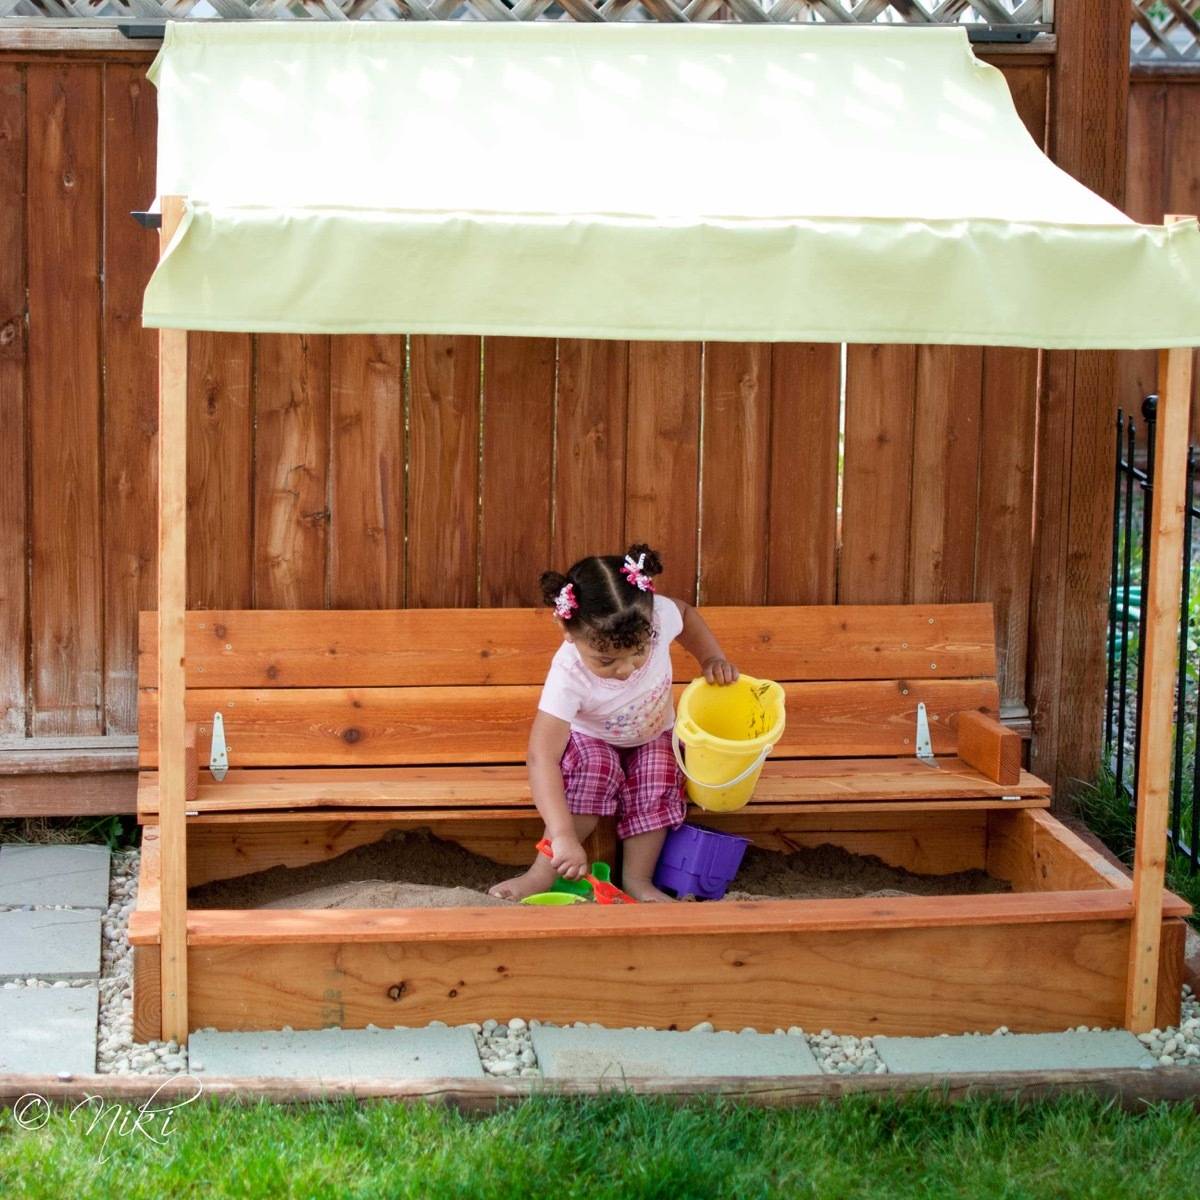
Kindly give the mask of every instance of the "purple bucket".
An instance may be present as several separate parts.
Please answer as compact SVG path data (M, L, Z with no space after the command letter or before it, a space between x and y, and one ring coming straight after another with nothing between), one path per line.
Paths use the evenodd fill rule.
M678 896L690 894L702 899L721 899L738 871L749 839L723 834L685 824L667 834L652 880L657 887L670 889Z

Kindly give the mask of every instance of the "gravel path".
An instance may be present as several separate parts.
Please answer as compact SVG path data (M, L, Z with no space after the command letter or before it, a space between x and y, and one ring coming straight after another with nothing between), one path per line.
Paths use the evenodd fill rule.
M108 907L102 918L101 977L99 981L51 982L32 978L3 984L4 988L35 987L98 986L100 993L97 1068L100 1073L149 1074L189 1071L203 1073L204 1063L189 1060L188 1052L174 1041L134 1043L132 1039L132 952L126 937L127 920L135 904L139 851L131 850L113 852ZM539 1076L530 1031L539 1021L515 1018L507 1022L493 1020L467 1025L474 1035L485 1073L491 1076ZM805 1038L823 1070L832 1074L886 1073L870 1037L841 1036L828 1029L813 1033L794 1027L750 1031ZM1185 984L1180 1025L1139 1036L1161 1065L1200 1065L1200 1003ZM1009 1031L1003 1027L977 1036L1006 1036ZM695 1032L713 1032L707 1021L694 1027ZM586 1023L576 1022L574 1028L589 1028Z

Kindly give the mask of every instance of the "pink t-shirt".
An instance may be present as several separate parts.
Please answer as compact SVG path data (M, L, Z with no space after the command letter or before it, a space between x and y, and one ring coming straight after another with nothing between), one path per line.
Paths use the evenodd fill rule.
M553 658L538 705L539 709L568 722L573 730L617 746L640 746L672 728L674 721L670 644L683 629L683 619L675 601L656 594L653 599L652 644L645 662L626 680L600 678L587 669L573 643L564 641Z

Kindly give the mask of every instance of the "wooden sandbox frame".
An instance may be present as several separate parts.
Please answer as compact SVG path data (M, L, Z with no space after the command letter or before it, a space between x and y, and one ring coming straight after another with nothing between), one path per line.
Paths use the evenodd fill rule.
M1033 1030L1118 1022L1140 1033L1177 1016L1185 904L1164 891L1175 634L1178 621L1192 353L1187 347L1159 351L1160 397L1146 618L1146 657L1134 875L1131 883L1049 816L1029 809L988 813L983 866L997 867L987 846L1023 846L1004 866L1018 891L1007 895L664 906L561 912L489 910L483 926L475 910L187 912L188 841L223 823L186 813L189 775L185 699L187 329L159 330L158 829L146 828L138 912L130 928L135 947L138 1036L186 1039L193 1024L229 1028L422 1023L510 1015L685 1027L712 1012L695 994L698 978L709 978L743 1014L739 1024L835 1025L844 1032L929 1033L996 1027ZM159 251L164 253L183 216L183 196L163 196ZM638 978L637 1020L603 989L631 973ZM962 820L943 807L939 813L908 812L917 845L920 823ZM287 814L244 814L243 818L289 836ZM385 814L346 812L339 823L387 820ZM563 984L564 955L581 970L573 985ZM423 984L403 1003L414 970ZM887 804L889 822L908 809ZM713 827L738 827L724 817Z

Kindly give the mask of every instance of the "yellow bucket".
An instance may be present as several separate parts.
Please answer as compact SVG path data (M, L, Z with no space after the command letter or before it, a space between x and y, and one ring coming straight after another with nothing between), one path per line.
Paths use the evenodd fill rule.
M676 760L687 781L686 792L691 801L707 811L728 812L741 808L750 800L767 756L782 735L785 726L784 691L778 683L742 675L730 685L711 685L702 676L690 682L680 697L673 737ZM681 752L681 745L686 748L686 764Z

